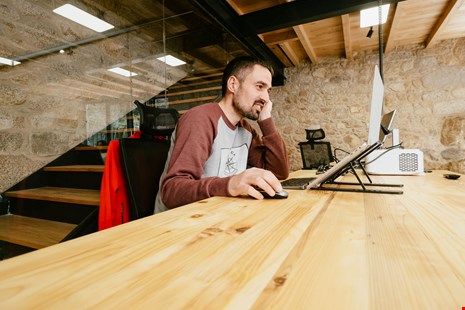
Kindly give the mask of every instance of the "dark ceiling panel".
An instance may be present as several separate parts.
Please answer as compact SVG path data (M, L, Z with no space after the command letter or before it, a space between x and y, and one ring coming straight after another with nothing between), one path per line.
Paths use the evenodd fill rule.
M350 13L373 7L378 6L379 1L367 0L352 0L348 1L338 0L329 0L325 1L317 0L300 0L282 4L265 9L240 16L238 23L242 25L247 25L248 30L256 34L260 34L281 29L295 26L332 17L339 16ZM381 4L396 3L404 0L383 0Z
M284 74L284 66L282 63L260 38L241 22L240 16L234 11L226 1L210 0L192 0L196 5L209 15L209 17L215 20L223 27L253 55L269 61L272 65L275 71L273 79L273 86L283 85L285 79Z

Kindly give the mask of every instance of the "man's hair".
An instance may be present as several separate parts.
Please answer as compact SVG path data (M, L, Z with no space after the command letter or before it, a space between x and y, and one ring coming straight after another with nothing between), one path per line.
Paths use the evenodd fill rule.
M259 65L264 67L268 69L273 76L273 69L271 65L265 61L261 60L261 59L250 56L241 56L234 59L228 63L224 71L222 79L222 96L224 97L226 93L228 80L231 76L235 76L239 81L243 81L246 75L253 69L254 65Z

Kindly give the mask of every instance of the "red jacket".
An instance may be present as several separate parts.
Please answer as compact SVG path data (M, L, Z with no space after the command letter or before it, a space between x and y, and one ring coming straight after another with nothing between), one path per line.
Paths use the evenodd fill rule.
M100 193L100 203L98 225L99 232L100 231L129 221L129 204L121 158L119 140L111 140L108 146Z
M103 175L101 184L98 226L99 231L128 222L130 219L129 211L130 205L126 187L125 178L121 157L119 140L111 140L108 146ZM138 131L129 137L139 139L142 133ZM152 137L155 139L165 140L167 137L159 136Z

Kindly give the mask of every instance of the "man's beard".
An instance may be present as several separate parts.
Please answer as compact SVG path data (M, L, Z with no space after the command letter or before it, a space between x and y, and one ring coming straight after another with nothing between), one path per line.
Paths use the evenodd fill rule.
M255 121L258 120L260 111L259 113L254 110L255 104L250 107L250 109L246 109L241 106L237 100L233 100L233 106L234 108L241 116Z

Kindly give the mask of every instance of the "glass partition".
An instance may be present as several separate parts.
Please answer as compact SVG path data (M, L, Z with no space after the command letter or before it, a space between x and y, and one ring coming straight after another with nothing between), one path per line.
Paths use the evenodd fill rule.
M113 129L120 132L128 123L125 115L135 108L134 100L157 105L169 104L183 110L203 102L199 100L189 102L189 91L184 91L182 98L177 98L167 89L183 79L210 75L221 72L228 60L245 52L233 38L206 18L188 1L117 0L109 1L81 1L7 0L2 5L0 22L2 37L0 41L0 57L7 60L0 65L1 82L0 109L4 118L28 120L18 128L3 126L0 130L21 130L24 135L33 140L32 134L43 134L49 131L61 132L51 143L67 144L59 149L66 149L81 142L102 130ZM88 17L106 23L103 29L95 30L84 24ZM163 61L168 58L180 60L178 64L168 64ZM193 99L200 96L198 90L190 94ZM217 88L215 95L204 96L212 100L218 96ZM205 88L209 91L207 80L202 80ZM130 123L137 125L137 117ZM89 16L79 16L80 12Z

